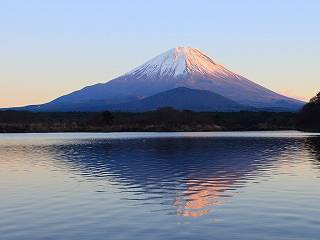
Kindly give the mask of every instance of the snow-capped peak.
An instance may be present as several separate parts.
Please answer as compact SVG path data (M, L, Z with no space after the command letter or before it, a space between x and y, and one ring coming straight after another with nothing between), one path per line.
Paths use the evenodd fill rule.
M174 77L182 75L193 74L211 75L216 74L223 75L227 74L228 71L222 66L213 61L212 59L197 49L189 47L176 47L165 52L153 58L144 64L134 69L125 75L132 74L140 74L148 76L174 76Z

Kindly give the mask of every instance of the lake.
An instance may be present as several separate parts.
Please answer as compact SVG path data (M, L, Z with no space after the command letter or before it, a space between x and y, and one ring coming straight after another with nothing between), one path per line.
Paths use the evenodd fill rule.
M318 240L320 235L320 135L293 131L282 132L227 132L205 133L67 133L45 134L0 134L0 240L51 240L149 239L229 239L251 240L275 239L279 240L310 239Z

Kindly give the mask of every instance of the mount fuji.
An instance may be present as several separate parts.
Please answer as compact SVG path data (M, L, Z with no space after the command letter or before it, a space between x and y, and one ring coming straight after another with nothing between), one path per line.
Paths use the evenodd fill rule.
M114 110L130 110L129 106L136 106L130 109L135 112L135 109L141 111L154 109L163 105L163 98L153 96L168 91L170 94L170 99L175 103L175 94L180 94L177 98L179 99L179 107L182 109L189 109L188 104L184 106L181 98L181 89L184 89L183 96L188 103L193 102L193 106L192 110L205 110L203 109L218 111L233 111L247 109L258 109L278 111L296 111L302 107L304 103L298 100L281 95L257 84L227 69L197 49L189 47L176 47L165 52L153 58L140 66L125 74L110 81L89 86L58 98L46 104L28 106L17 109L36 111L91 111ZM215 99L220 103L211 108L208 102L204 102L207 98L198 96L211 92L210 101L214 106ZM166 101L167 106L173 106L170 101ZM169 91L179 87L180 91ZM195 91L187 91L186 88L194 90ZM188 99L188 93L192 93Z

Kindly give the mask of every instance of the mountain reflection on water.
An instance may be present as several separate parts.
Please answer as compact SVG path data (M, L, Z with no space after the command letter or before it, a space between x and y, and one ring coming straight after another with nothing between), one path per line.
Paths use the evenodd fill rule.
M311 159L312 161L315 165L317 167L320 169L320 138L318 137L315 137L311 138L307 138L305 142L305 146L313 157Z
M107 181L114 184L123 192L131 193L127 200L137 201L139 205L147 204L151 201L157 200L159 204L174 206L174 212L168 210L168 214L176 214L191 217L198 217L208 213L216 206L222 205L250 180L260 175L268 176L273 168L278 164L279 157L289 151L294 151L296 145L300 145L306 140L302 139L274 138L165 138L159 139L102 140L85 140L66 142L64 144L43 146L53 156L56 165L80 174L89 180L100 181ZM307 144L311 149L314 140L310 139Z
M0 239L11 240L73 239L82 240L93 239L97 240L150 239L160 240L168 238L176 240L211 239L227 240L231 239L248 240L264 239L291 240L318 240L320 220L320 138L314 134L308 134L297 132L267 132L261 133L239 132L235 133L156 133L82 134L78 133L62 134L26 134L0 135Z

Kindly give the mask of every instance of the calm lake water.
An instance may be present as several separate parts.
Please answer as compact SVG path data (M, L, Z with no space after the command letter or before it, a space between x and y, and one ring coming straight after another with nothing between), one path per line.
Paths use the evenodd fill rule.
M320 137L316 134L307 134L296 132L227 132L225 133L112 133L108 134L96 133L32 134L0 134L0 240L7 240L67 240L167 239L237 239L246 240L281 239L318 240L320 236Z

